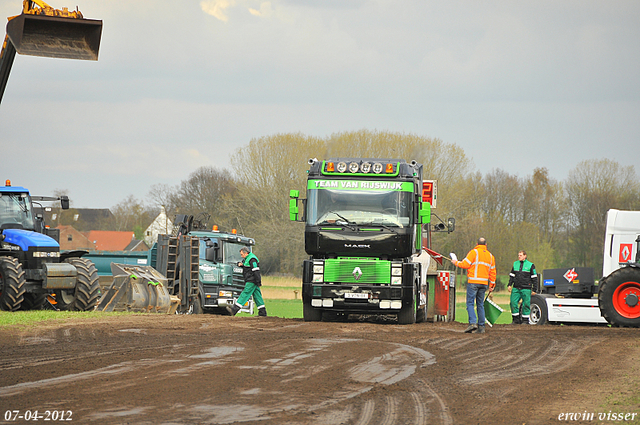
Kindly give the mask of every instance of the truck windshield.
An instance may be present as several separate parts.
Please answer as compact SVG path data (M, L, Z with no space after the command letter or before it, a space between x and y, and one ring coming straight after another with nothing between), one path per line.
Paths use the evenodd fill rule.
M365 225L395 227L401 228L408 226L413 222L412 199L412 192L392 190L368 191L329 189L309 189L307 193L307 225Z
M30 199L26 193L2 193L0 196L0 226L7 227L11 227L29 229L34 229L34 224Z
M223 245L223 261L226 263L230 263L235 264L244 261L239 252L242 247L247 246L251 251L251 248L245 244L228 242L225 241Z

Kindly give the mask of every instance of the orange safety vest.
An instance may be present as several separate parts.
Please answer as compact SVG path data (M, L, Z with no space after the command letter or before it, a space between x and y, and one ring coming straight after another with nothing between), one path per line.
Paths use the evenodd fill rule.
M468 270L467 275L468 283L489 285L493 289L495 286L496 274L497 274L494 256L488 251L486 245L478 245L469 252L464 260L454 262L454 265Z

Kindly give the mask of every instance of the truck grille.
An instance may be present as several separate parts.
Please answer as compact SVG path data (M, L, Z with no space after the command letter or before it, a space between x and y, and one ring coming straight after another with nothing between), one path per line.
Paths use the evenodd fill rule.
M390 275L391 263L387 261L355 258L357 259L329 259L325 260L324 271L324 281L334 283L369 284L390 284ZM357 272L356 268L360 269L361 274Z

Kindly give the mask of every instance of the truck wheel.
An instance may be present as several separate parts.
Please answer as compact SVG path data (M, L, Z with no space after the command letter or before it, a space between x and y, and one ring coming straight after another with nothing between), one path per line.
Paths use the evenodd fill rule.
M402 306L400 311L398 314L398 324L404 325L407 324L412 324L416 323L417 307L417 302L415 298L414 298L413 302L406 306Z
M428 296L429 294L427 289L427 291L425 300L425 304L422 307L418 306L418 309L416 315L416 323L421 323L426 322L427 318L428 300Z
M543 325L547 323L548 311L546 303L544 299L540 297L534 295L531 299L530 308L530 315L529 319L530 323L537 325Z
M192 314L203 314L204 312L204 310L202 306L202 302L199 294L198 296L196 296L193 302L193 307Z
M427 304L423 306L418 308L416 315L416 323L422 323L426 321L427 308Z
M322 319L322 310L312 307L310 303L304 302L303 303L303 317L304 321L321 321Z
M24 293L24 300L20 308L22 310L40 310L42 309L46 299L46 293Z
M60 310L86 311L91 310L96 306L100 292L100 288L96 266L90 260L81 258L69 258L64 261L75 267L77 271L76 290L67 290L61 289L55 291L57 306Z
M0 257L0 310L7 311L15 311L19 309L24 299L26 279L20 263L14 257Z
M615 326L632 327L640 327L640 268L628 266L617 270L601 281L598 296L600 310L603 317L611 324Z

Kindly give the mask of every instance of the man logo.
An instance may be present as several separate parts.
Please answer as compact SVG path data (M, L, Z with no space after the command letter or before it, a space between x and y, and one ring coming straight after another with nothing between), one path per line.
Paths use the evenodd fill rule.
M352 274L357 282L362 275L362 272L360 268L359 267L355 267L352 273Z

